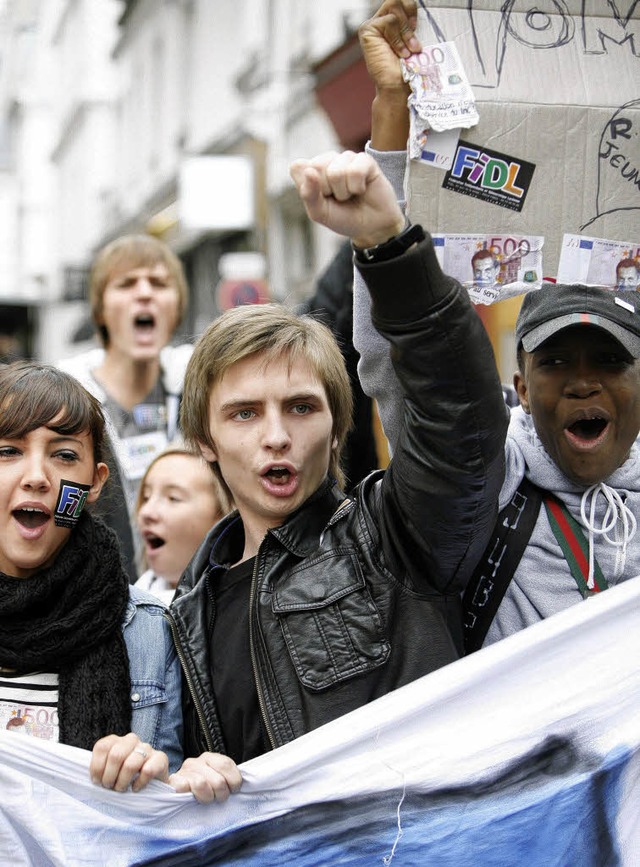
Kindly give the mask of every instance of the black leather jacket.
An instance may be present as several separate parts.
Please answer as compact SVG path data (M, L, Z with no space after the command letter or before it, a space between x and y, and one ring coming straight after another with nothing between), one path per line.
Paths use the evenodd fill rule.
M503 475L507 413L487 334L460 284L442 274L429 238L396 260L359 267L372 295L374 325L393 345L394 366L406 395L405 425L389 468L366 478L348 499L328 481L281 525L267 532L256 558L250 601L251 663L266 733L275 748L457 658L460 638L460 596L493 527ZM170 618L185 677L185 755L194 755L204 750L225 752L211 681L208 637L215 614L205 578L211 563L225 563L231 546L237 548L242 536L242 523L235 513L213 528L184 574L171 607Z

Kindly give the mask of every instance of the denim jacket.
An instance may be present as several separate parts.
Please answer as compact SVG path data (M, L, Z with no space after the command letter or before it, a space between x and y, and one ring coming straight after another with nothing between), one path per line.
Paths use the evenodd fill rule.
M132 721L131 728L143 741L167 754L171 773L181 766L183 756L182 745L183 734L181 700L181 672L169 625L165 617L166 606L149 593L132 586L123 625L123 631L129 658L131 687Z

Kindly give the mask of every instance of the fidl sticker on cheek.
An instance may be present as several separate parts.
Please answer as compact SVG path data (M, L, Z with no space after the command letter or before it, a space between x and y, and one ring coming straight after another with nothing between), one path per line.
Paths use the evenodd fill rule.
M78 522L90 490L92 486L61 479L60 484L60 489L54 514L54 521L57 526L68 528L73 528Z

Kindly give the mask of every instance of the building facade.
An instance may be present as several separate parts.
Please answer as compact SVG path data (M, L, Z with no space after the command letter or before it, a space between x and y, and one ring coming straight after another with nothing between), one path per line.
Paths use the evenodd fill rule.
M85 298L88 270L97 248L126 232L149 232L165 240L183 258L193 296L181 337L195 337L220 310L220 257L226 253L249 252L262 254L270 298L295 305L309 295L315 277L336 251L337 239L307 220L289 177L288 166L296 158L346 146L359 147L367 140L370 96L355 32L379 3L326 0L321 4L286 0L7 0L0 7L0 213L4 228L0 242L0 303L19 300L38 309L29 348L35 356L51 360L75 352L90 335ZM194 158L236 157L235 163L206 160L223 172L216 182L202 182L204 222L193 224L186 217L184 166ZM240 199L251 201L250 215L243 222L232 219ZM249 168L238 180L224 174L224 166L235 164Z

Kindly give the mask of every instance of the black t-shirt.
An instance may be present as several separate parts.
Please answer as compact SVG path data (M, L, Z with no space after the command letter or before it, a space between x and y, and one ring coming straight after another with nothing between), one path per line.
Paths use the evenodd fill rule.
M254 678L250 651L249 630L249 603L252 575L255 562L254 557L226 570L215 570L209 577L210 586L215 602L215 616L210 642L210 653L214 692L227 753L237 764L265 753L269 747L263 731L257 691Z

